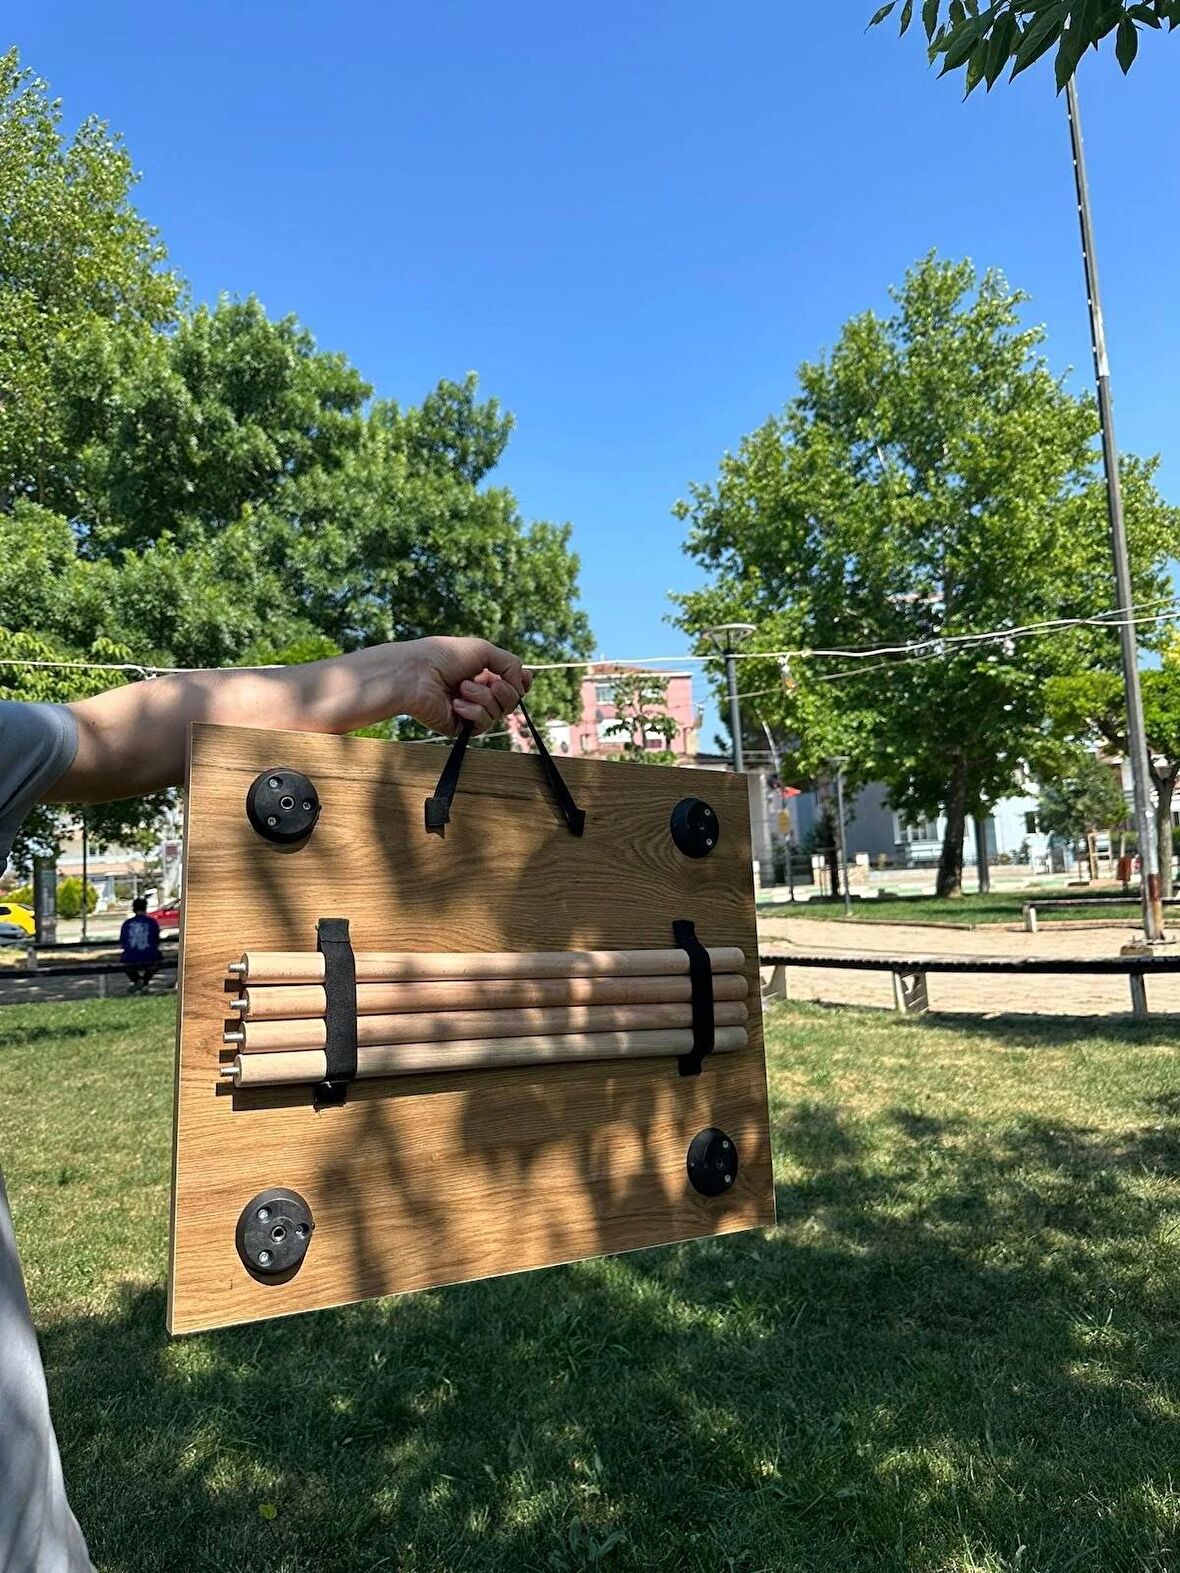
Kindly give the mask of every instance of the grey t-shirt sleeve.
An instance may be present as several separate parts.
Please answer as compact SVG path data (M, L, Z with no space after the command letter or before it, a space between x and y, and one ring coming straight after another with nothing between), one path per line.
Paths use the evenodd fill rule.
M76 753L78 737L75 716L66 706L5 701L0 701L0 873L6 864L13 841L22 821L29 811L71 765Z

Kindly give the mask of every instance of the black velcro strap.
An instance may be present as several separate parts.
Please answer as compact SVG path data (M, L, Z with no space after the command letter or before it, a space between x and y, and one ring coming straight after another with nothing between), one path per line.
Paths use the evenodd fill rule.
M425 801L425 826L428 833L445 835L445 826L449 822L451 805L455 794L466 749L473 732L473 724L465 721L460 728L436 787L434 795Z
M325 1013L327 1076L316 1089L315 1100L317 1106L344 1103L347 1093L347 1086L357 1075L357 1002L355 958L349 935L349 920L345 918L320 918L317 924L317 948L324 957L326 1006Z
M519 707L530 733L550 789L571 833L579 838L584 832L586 814L576 803L545 743L543 738L533 722L522 700Z
M704 1058L713 1052L715 1040L713 976L710 955L696 935L694 923L690 920L674 920L673 927L675 943L688 954L691 991L693 1050L679 1058L680 1075L700 1075Z

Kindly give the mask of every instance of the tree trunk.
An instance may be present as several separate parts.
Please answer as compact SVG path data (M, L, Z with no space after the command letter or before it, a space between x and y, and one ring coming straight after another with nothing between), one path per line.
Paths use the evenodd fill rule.
M966 764L961 755L955 762L949 783L946 807L946 829L938 868L936 895L941 898L957 897L962 894L963 847L967 815L967 777Z
M974 834L976 855L978 891L982 894L990 893L990 869L988 857L986 824L987 820L986 812L981 809L974 817Z
M830 886L830 893L833 898L841 896L841 878L838 846L833 841L825 849L825 855L828 867Z
M1095 831L1089 830L1086 834L1086 849L1090 883L1096 882L1098 878L1097 840Z
M1162 898L1170 898L1173 894L1172 853L1173 848L1172 827L1172 803L1177 776L1180 771L1180 766L1176 766L1164 772L1153 772L1155 777L1156 797L1155 813L1159 861L1160 893Z

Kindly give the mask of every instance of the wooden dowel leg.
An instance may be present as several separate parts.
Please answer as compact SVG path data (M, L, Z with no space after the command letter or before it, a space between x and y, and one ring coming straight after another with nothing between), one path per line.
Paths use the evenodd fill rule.
M688 956L681 948L647 950L448 953L357 952L355 957L357 982L373 982L575 977L640 977L688 974ZM229 970L253 984L320 984L324 978L324 959L317 951L299 952L247 952L237 961L229 963ZM739 972L745 967L745 953L738 947L719 947L708 950L715 973Z
M413 1043L369 1046L358 1050L358 1079L503 1068L602 1059L664 1057L678 1056L692 1050L692 1030L636 1032L527 1037L518 1039L460 1041L443 1044ZM315 1083L325 1078L328 1060L323 1050L238 1054L232 1065L234 1085L240 1088ZM714 1052L734 1052L748 1046L745 1027L718 1028Z
M608 1006L567 1006L533 1010L441 1011L432 1013L358 1016L358 1044L498 1038L593 1032L636 1031L689 1028L692 1023L692 1002L663 1004ZM245 1051L320 1048L326 1043L326 1023L321 1019L309 1020L244 1022L240 1028ZM717 1026L743 1025L749 1017L745 1001L721 1002L714 1005L714 1020Z
M542 979L507 979L371 983L357 984L358 1016L434 1011L536 1008L581 1005L630 1005L686 1002L691 1000L691 981L687 974L644 977L577 977ZM229 1006L246 1021L313 1019L324 1016L327 996L322 985L250 985ZM748 983L743 973L715 975L713 985L715 1002L733 1002L747 999Z

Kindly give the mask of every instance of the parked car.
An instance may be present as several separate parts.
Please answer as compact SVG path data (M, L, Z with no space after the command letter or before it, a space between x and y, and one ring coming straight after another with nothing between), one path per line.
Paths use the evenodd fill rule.
M180 921L181 903L176 901L157 908L147 914L156 920L162 930L178 929Z
M36 929L34 913L22 904L0 902L0 928L14 927L21 935L30 937L35 935Z

